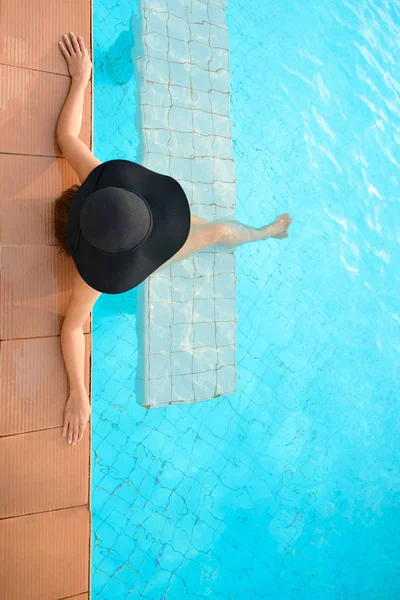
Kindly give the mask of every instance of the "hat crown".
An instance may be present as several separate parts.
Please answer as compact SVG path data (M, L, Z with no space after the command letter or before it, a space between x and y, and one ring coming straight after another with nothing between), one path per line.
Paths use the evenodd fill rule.
M89 243L96 248L104 252L116 254L131 250L140 244L146 237L152 224L151 214L145 200L133 191L111 186L93 192L86 200L81 210L80 219L81 231Z

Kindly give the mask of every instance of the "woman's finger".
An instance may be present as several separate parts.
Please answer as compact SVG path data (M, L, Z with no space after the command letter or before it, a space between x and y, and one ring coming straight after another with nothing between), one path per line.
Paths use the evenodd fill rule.
M72 442L74 427L74 426L70 421L69 426L68 439L68 443L71 444Z
M86 49L85 46L83 39L81 36L78 36L78 41L80 49L82 53L85 52Z
M80 52L80 47L76 38L75 34L72 31L70 34L70 39L71 37L73 47L75 51L76 52Z
M67 433L68 427L69 422L67 418L64 421L63 429L62 432L62 436L65 437Z
M68 60L71 58L70 55L67 50L63 43L60 40L59 45L61 50L65 58Z
M71 56L74 54L74 50L72 46L68 35L64 33L63 38L64 42Z
M79 431L78 440L76 441L80 442L82 440L84 431L86 426L85 425L81 423L79 427Z
M79 432L79 424L77 423L75 423L72 440L72 445L75 445L77 441Z

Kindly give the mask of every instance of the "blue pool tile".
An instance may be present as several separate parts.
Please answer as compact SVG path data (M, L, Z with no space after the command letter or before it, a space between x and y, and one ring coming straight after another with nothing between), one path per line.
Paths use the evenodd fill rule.
M168 148L171 153L172 157L183 157L190 158L193 154L193 134L190 132L187 133L183 132L175 132L171 137ZM190 176L186 179L190 181ZM189 172L190 175L190 169Z
M227 299L215 298L215 317L217 321L236 321L236 312L235 299Z
M183 87L179 85L176 86L171 84L169 88L170 92L171 100L172 105L189 109L193 108L193 105L191 93L191 89L188 87Z
M216 134L220 136L224 136L230 139L231 135L231 122L229 117L218 114L213 114L212 117L213 122Z
M179 435L175 435L175 450L169 464L170 464L170 474L168 479L171 489L175 489L177 494L184 500L184 509L181 514L185 514L188 512L185 494L187 487L187 483L185 475L188 465L188 460L190 456L188 449L191 447L184 444L188 441L194 443L188 431L188 435L182 437Z
M211 275L206 275L202 276L197 276L194 280L194 297L198 299L204 298L211 299L214 297L214 277Z
M229 75L228 71L222 69L216 72L212 71L209 72L209 76L211 84L211 88L217 91L226 93L229 86Z
M216 87L212 85L212 74L206 69L194 64L191 68L190 72L191 86L196 89L207 93L214 87Z
M175 277L172 283L172 298L175 305L178 303L182 303L186 301L192 301L193 297L193 290L192 281L188 280L183 277Z
M151 295L151 300L156 303L161 302L167 303L172 301L172 293L170 287L166 285L164 277L157 273L149 282L149 288Z
M229 52L227 49L219 48L212 48L211 57L211 61L210 59L209 66L210 70L215 71L222 69L229 71Z
M164 529L168 524L168 520L166 516L160 512L155 511L151 520L146 525L146 530L149 536L151 536L156 540L159 536L159 535ZM152 490L149 488L147 496L151 498L153 493L156 493L156 489ZM155 548L153 546L152 550Z
M212 158L204 157L197 157L192 160L191 168L192 178L194 182L205 183L209 183L213 181L214 177L214 162Z
M176 439L174 445L174 453L166 466L162 481L162 485L166 487L170 490L170 495L167 507L166 508L166 514L170 516L176 515L179 520L188 510L184 495L182 493L182 483L185 477L185 470L187 463L188 456L186 448L180 444L178 439Z
M144 105L144 114L145 122L154 124L154 128L160 128L169 129L169 108L149 105Z
M194 277L194 266L193 257L188 257L184 259L171 266L171 272L173 277L183 277L187 279L190 279Z
M110 582L111 573L105 571L99 566L96 570L96 589L102 590L103 596L104 596L103 591L107 589ZM94 600L100 600L101 596L95 591L93 596ZM93 524L97 529L96 522L93 522ZM111 597L116 597L112 595ZM108 541L107 546L108 548Z
M166 25L168 14L166 11L167 10L166 3L167 0L152 0L150 3L146 0L146 7L144 16L145 22L144 24L146 33L150 33L154 32L162 35L166 35ZM151 4L157 5L155 7L151 6Z
M97 443L99 443L105 439L112 429L112 424L108 419L102 418L97 421L96 426L96 430L95 434L97 439ZM108 405L111 400L111 398L108 403Z
M192 0L191 4L190 9L187 13L187 19L190 24L194 23L201 24L209 21L208 12L208 7L207 3L194 1ZM192 25L190 25L191 31L192 29Z
M202 110L207 112L211 112L211 107L210 92L197 89L193 89L192 92L193 100L193 104L194 108Z
M171 345L171 331L169 327L150 327L150 353L155 354L164 351L166 346L167 347Z
M220 252L216 253L215 258L215 273L224 273L235 274L235 254L231 251L227 251L225 252Z
M143 100L143 104L149 104L159 106L169 107L171 104L171 98L170 91L167 85L163 84L152 83L148 83L142 95Z
M230 104L230 96L228 90L220 91L214 89L210 91L209 95L212 108L212 112L223 115L229 116Z
M191 111L187 109L178 107L172 107L169 114L169 120L170 126L174 131L181 132L193 132L193 119Z
M184 375L172 375L172 401L181 401L186 399L192 397L193 383L193 378L192 374L188 374Z
M170 140L170 131L166 129L159 129L155 130L149 130L146 136L146 139L144 144L146 152L153 153L160 153L167 154Z
M216 274L214 277L214 282L215 298L236 299L236 279L234 275L226 274Z
M212 347L216 345L216 328L215 323L194 323L194 347L197 348L205 347L207 346Z
M171 37L169 37L168 56L169 61L179 62L184 63L190 63L189 42L185 41Z
M103 521L98 526L96 529L99 539L103 539L107 540L107 547L112 548L116 542L118 537L117 533L108 523Z
M228 0L213 0L212 4L213 4L221 8L226 9L228 6Z
M211 134L207 135L203 135L195 132L193 135L193 152L194 156L199 157L214 157L214 144L215 136ZM198 122L195 124L199 127L200 126ZM210 121L208 121L208 125L210 128Z
M193 258L194 262L196 276L203 275L203 276L209 274L213 275L214 271L215 253L210 251L203 251L195 254Z
M194 335L193 332L193 327L191 323L180 323L172 325L171 330L171 351L189 350L193 348Z
M194 348L193 353L193 373L199 373L203 371L213 370L217 367L218 358L217 351L215 347L209 347L206 346L198 348Z
M228 395L234 393L236 389L236 366L223 366L217 370L217 382L216 393L219 394Z
M187 14L191 9L192 0L172 0L174 1L169 3L169 10L171 14L180 18L187 21Z
M195 41L194 40L189 42L190 60L192 64L202 68L208 70L209 66L212 56L211 48L201 42Z
M216 157L220 159L233 159L233 152L231 139L227 137L219 136L215 136L213 144L213 149Z
M143 43L146 49L149 56L156 58L165 59L166 57L168 46L168 38L164 35L157 33L149 33L144 36Z
M213 3L210 3L208 7L209 20L214 25L226 29L226 17L225 12L222 8L217 6Z
M199 21L200 22L192 23L190 25L191 40L203 42L203 43L208 45L210 32L210 27L208 22L203 22Z
M196 214L201 218L207 221L212 222L216 221L216 207L213 205L199 204L197 205L196 206Z
M215 203L220 206L229 207L234 207L236 203L236 187L234 183L230 182L216 181L214 184L214 195Z
M215 171L218 175L218 180L222 182L229 183L234 183L236 180L236 175L233 158L228 159L214 158Z
M209 527L204 521L200 521L195 524L193 529L192 536L192 542L195 547L202 546L205 552L213 543L215 532L214 528ZM200 578L200 572L199 575Z
M217 27L219 26L210 25L210 45L214 47L219 48L228 49L229 45L228 44L228 32L227 28Z
M193 356L192 351L179 351L175 352L171 352L171 372L177 375L192 374L192 366Z
M161 174L170 175L170 159L169 155L165 154L148 152L150 153L144 153L144 162L146 167L151 169Z
M193 203L196 204L208 204L208 205L212 204L214 200L213 197L213 186L211 183L207 183L195 182L193 188ZM196 156L202 156L200 149L199 151L199 155L196 151ZM201 138L199 142L201 145Z
M145 73L145 77L151 82L166 84L170 81L169 70L167 61L153 58L144 57L142 60L143 68Z
M194 299L194 308L195 320L198 322L202 322L206 323L214 321L214 299Z
M193 129L195 133L199 134L204 137L208 135L209 136L213 136L215 131L214 126L214 122L211 113L206 112L202 111L195 111L193 114ZM195 150L198 152L202 152L202 155L206 154L209 149L208 143L209 145L210 138L204 142L208 145L204 149L203 153L201 147L201 139L199 136L198 140L199 144L198 149Z
M151 379L156 379L164 376L169 374L171 369L171 362L169 353L165 353L161 354L155 354L151 355L150 366L150 375Z
M193 317L193 299L183 302L175 303L174 308L174 315L173 324L187 324L192 323Z
M187 42L190 40L190 32L188 23L184 20L180 18L174 16L170 14L168 19L167 26L168 36L175 39L180 40Z
M190 158L177 157L171 157L170 168L171 176L179 180L180 179L191 180L191 162Z
M154 405L166 403L168 402L171 394L171 377L169 376L159 378L155 379L149 379L149 391L148 400L150 405Z
M216 322L215 326L216 328L216 340L218 347L221 346L231 345L235 343L234 335L234 331L231 326L230 322Z
M232 345L230 346L224 346L218 347L218 368L225 365L236 365L235 357L236 359L236 346Z
M173 312L173 308L171 302L162 302L158 303L150 304L150 319L153 327L166 327L170 326L173 322L174 315Z

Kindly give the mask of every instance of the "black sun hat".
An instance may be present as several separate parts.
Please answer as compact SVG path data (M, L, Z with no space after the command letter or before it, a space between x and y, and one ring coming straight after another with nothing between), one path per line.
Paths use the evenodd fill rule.
M68 221L68 241L70 252L78 271L87 284L98 291L110 294L123 293L137 286L181 249L188 237L190 229L190 207L184 190L174 178L157 173L131 161L118 159L104 162L93 169L74 196L70 206Z

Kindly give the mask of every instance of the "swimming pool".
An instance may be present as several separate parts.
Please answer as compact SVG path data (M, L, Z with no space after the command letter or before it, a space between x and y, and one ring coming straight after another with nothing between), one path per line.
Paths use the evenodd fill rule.
M356 7L346 1L265 3L231 0L225 14L229 37L232 140L237 181L236 219L259 227L287 210L294 218L290 240L270 240L236 249L236 391L233 395L191 405L178 405L146 411L139 405L134 391L138 356L137 319L137 289L118 297L103 296L95 307L93 323L92 598L241 599L396 599L400 591L398 542L399 472L399 348L398 275L400 230L395 216L398 209L400 52L396 43L400 25L400 11L394 2L377 3L361 0ZM143 3L109 0L94 3L94 151L101 159L124 158L141 161L140 94L132 60L132 40L139 30L144 7L190 20L195 8L221 8L222 2L163 0Z

